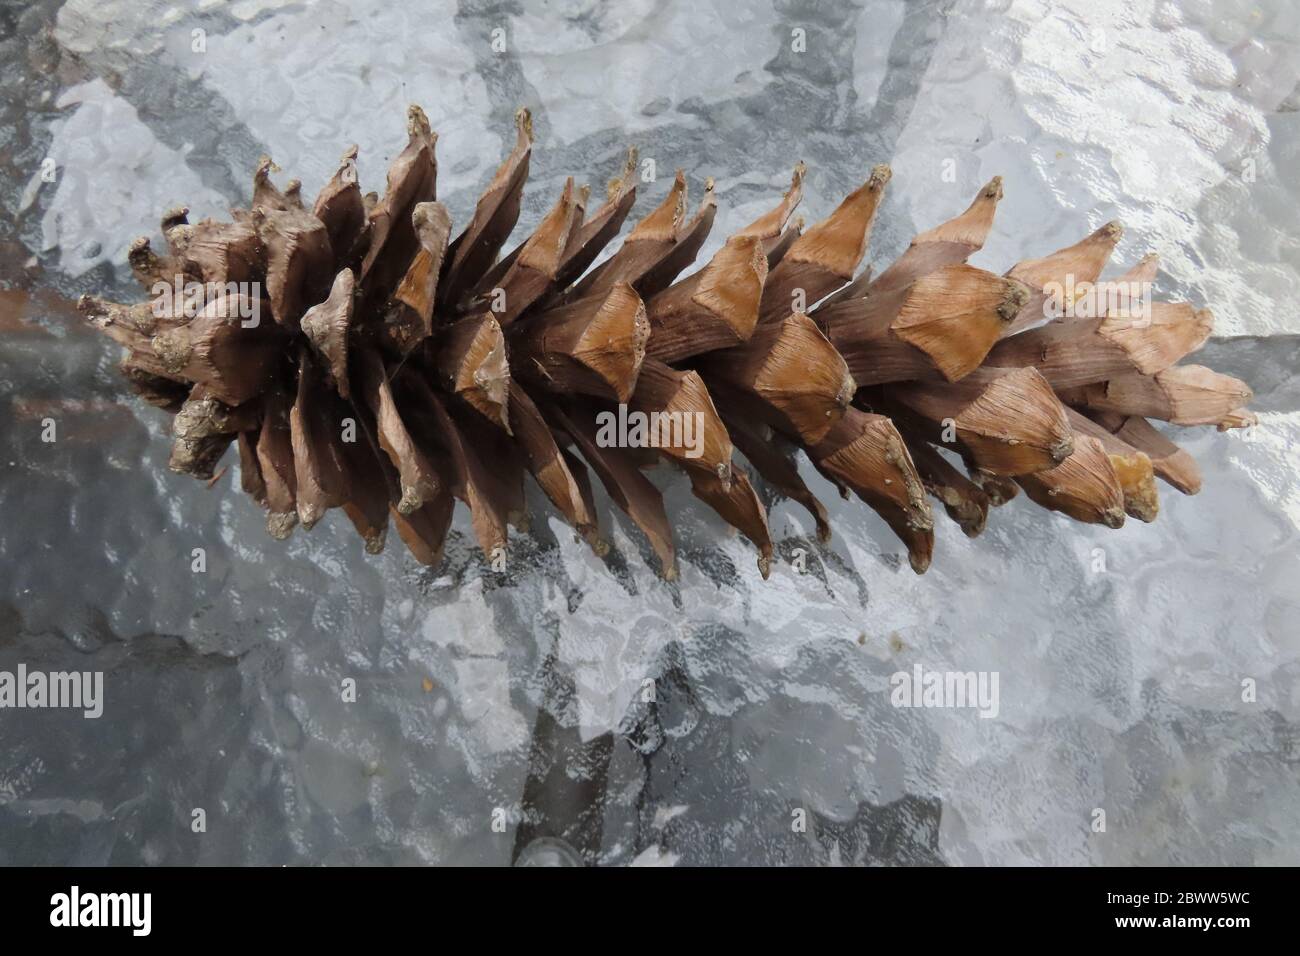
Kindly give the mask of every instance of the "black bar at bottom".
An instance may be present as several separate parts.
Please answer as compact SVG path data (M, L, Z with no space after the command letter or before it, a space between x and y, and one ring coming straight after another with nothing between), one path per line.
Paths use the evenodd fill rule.
M1280 931L1294 925L1292 914L1283 912L1295 883L1294 869L910 869L826 870L690 869L554 873L483 869L50 869L0 870L0 911L10 932L112 937L125 941L145 938L214 944L277 941L368 942L408 932L434 945L456 926L489 944L499 935L542 930L540 937L607 945L606 929L655 933L657 926L683 942L702 924L742 937L749 929L765 935L776 922L790 929L811 923L833 931L911 926L930 943L948 938L969 940L1024 930L1070 940L1080 937L1203 938L1228 944L1255 929Z

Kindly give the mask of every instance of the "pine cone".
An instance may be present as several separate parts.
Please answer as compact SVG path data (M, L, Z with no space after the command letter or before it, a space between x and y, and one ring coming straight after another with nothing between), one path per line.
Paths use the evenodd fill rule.
M802 196L803 164L776 207L730 238L702 269L683 278L709 233L716 211L711 180L697 212L688 216L686 182L680 171L666 199L637 224L611 258L589 267L620 230L635 200L635 150L594 213L572 179L530 238L500 257L517 220L533 142L528 111L517 112L517 140L458 237L436 195L435 137L422 110L412 106L408 144L389 169L385 195L361 194L352 147L309 211L296 180L277 190L268 158L256 169L251 210L234 210L233 221L189 223L184 208L164 214L162 256L142 237L130 249L132 270L156 299L136 306L83 298L82 312L128 350L121 369L137 395L175 414L171 469L207 480L231 443L238 443L242 488L268 511L268 530L279 539L341 507L374 554L383 549L390 520L419 562L438 564L456 498L470 507L477 541L490 557L504 553L508 526L525 527L524 473L530 473L558 511L602 555L589 468L647 538L667 579L676 575L672 528L660 493L641 471L661 457L686 472L695 494L754 542L766 578L773 550L765 511L748 472L732 463L738 447L759 479L811 511L823 541L830 535L825 509L799 477L796 448L846 496L852 490L883 517L905 544L918 574L929 566L933 544L932 494L968 536L982 531L990 509L1018 494L1081 521L1119 527L1128 515L1150 522L1158 511L1155 476L1190 494L1200 488L1195 463L1146 420L1237 427L1253 423L1243 382L1179 361L1205 343L1212 317L1185 304L1155 303L1134 319L1133 294L1155 278L1156 260L1148 255L1101 299L1097 282L1121 231L1113 222L1072 246L997 275L966 264L988 233L1003 188L995 177L960 216L922 234L880 276L857 272L890 170L882 165L824 221L805 231L792 215ZM1070 296L1082 290L1097 301L1081 310Z

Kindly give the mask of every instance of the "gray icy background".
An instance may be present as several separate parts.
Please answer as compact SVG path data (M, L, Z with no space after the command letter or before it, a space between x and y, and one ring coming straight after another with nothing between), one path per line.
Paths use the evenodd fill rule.
M1300 263L1300 13L1290 0L1121 0L820 3L722 0L359 2L44 0L0 8L0 666L105 671L108 703L99 722L56 711L0 711L0 863L510 863L532 837L562 834L592 863L1300 864L1300 480L1300 317L1294 301ZM881 266L916 232L958 212L992 174L1004 175L1007 195L979 264L999 268L1069 243L1112 217L1128 227L1116 263L1161 252L1160 292L1214 308L1220 333L1203 360L1252 382L1262 426L1246 433L1181 432L1205 471L1205 491L1187 499L1166 488L1159 522L1112 531L1079 526L1018 500L995 513L984 536L970 542L939 514L934 568L915 577L885 526L863 505L843 503L813 475L834 515L835 541L819 551L804 513L779 503L771 515L781 554L811 550L806 576L781 561L764 584L749 549L666 476L680 530L681 584L660 583L616 516L615 558L602 564L555 521L539 521L504 576L485 569L459 514L443 570L421 570L397 543L373 560L337 516L282 545L265 538L261 513L222 480L214 490L167 473L164 415L123 398L114 349L82 327L72 308L80 292L133 296L124 248L175 201L204 216L247 201L252 165L265 151L315 193L348 143L360 144L362 180L380 189L410 101L423 104L440 134L440 195L461 223L510 141L512 110L531 106L539 138L521 231L531 227L571 172L601 187L630 141L659 166L639 205L655 203L679 165L695 187L714 175L721 207L712 245L773 201L800 157L810 165L805 214L821 217L880 160L895 170L868 255ZM926 668L1000 672L1001 714L891 708L887 677L919 663ZM190 574L190 550L207 548L207 574ZM42 418L58 420L58 442L39 441ZM792 811L807 810L808 833L791 833ZM206 810L207 833L191 833L191 811ZM1107 811L1106 833L1090 831L1095 807ZM358 701L341 701L343 679L356 679ZM56 160L57 182L40 181L44 158ZM791 51L793 29L806 31L807 53ZM505 30L507 53L491 51L492 30Z

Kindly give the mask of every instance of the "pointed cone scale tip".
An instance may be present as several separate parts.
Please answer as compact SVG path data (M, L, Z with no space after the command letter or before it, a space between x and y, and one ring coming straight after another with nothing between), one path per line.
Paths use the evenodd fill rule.
M796 268L795 263L811 265L823 282L830 283L818 289L819 294L810 297L817 299L851 279L866 252L873 222L881 201L884 187L892 176L889 165L880 164L873 167L866 182L844 198L830 216L815 224L793 244L778 268L783 270Z
M752 236L763 239L775 239L786 226L789 218L802 199L803 192L802 185L808 167L802 160L795 165L791 178L791 183L778 204L772 209L764 213L739 232L735 233L733 237Z
M684 170L680 168L675 171L674 182L670 192L670 198L674 199L672 210L672 223L674 232L679 231L685 220L687 209L687 203L689 190Z
M680 169L676 171L673 184L664 200L653 210L640 220L628 235L627 241L649 240L654 241L674 241L679 233L685 217L687 186L684 171Z
M432 131L429 119L424 110L417 104L410 104L407 109L407 125L408 137L412 140L428 140L436 143L437 134Z
M275 193L276 187L272 184L270 176L274 172L280 172L280 167L274 163L269 156L264 155L260 157L254 172L253 180L254 188L254 203L268 192Z
M613 201L635 186L635 173L639 155L637 146L633 145L627 148L624 165L619 174L609 180L606 193L608 201Z
M528 108L520 106L515 112L514 120L520 144L532 144L534 140L533 120L531 112Z
M443 203L433 202L416 203L412 211L412 222L417 229L426 228L441 230L450 228L451 220L449 211Z
M183 204L170 207L164 212L161 218L161 224L164 230L170 226L187 222L188 215L190 210L188 206ZM269 166L270 162L268 157L263 157L263 159Z

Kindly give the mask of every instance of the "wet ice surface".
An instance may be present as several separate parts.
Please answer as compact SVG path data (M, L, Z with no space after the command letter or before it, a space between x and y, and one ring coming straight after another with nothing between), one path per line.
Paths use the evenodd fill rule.
M489 4L202 3L173 6L68 0L0 19L5 96L0 336L4 445L0 452L0 668L104 670L107 702L98 722L57 711L0 711L0 863L508 863L534 837L562 835L589 860L607 863L1300 863L1300 641L1297 319L1297 19L1284 3L1081 4L875 2L829 9L759 4L741 17L729 3L568 3L505 15ZM1162 252L1161 292L1212 306L1228 339L1207 346L1204 362L1252 382L1263 427L1249 434L1181 430L1206 477L1195 499L1164 489L1160 520L1115 532L1081 526L1016 499L972 542L939 514L934 567L918 578L881 520L808 477L833 512L834 543L818 550L806 515L782 502L770 516L782 559L762 583L751 550L668 475L657 475L676 517L683 580L668 586L650 572L640 540L602 498L616 551L601 563L535 501L534 534L516 539L508 573L487 570L459 513L442 570L419 569L399 544L371 559L338 514L282 545L265 537L262 514L223 478L214 490L168 473L164 416L123 397L114 349L81 327L70 306L79 292L132 295L124 246L178 200L203 215L244 200L255 157L266 151L314 192L348 142L360 143L363 181L378 189L410 100L424 104L440 134L440 195L461 223L502 152L516 105L532 107L540 140L520 230L532 227L570 172L602 184L630 140L659 166L639 205L658 199L674 167L716 177L721 210L711 247L773 200L798 157L811 165L806 215L820 217L879 160L895 166L870 253L882 265L919 229L962 209L980 183L1003 174L1007 196L979 264L997 268L1070 242L1112 217L1129 227L1116 259ZM889 675L915 667L999 672L1000 713L891 707ZM40 183L43 157L57 159L58 182ZM190 573L192 548L207 549L207 573ZM791 29L805 29L809 53L790 51ZM505 28L509 53L491 52L493 29ZM40 442L44 418L56 418L58 441ZM206 30L207 53L191 53L194 28ZM207 833L191 832L193 809L206 810ZM790 565L796 547L809 552L805 575Z

